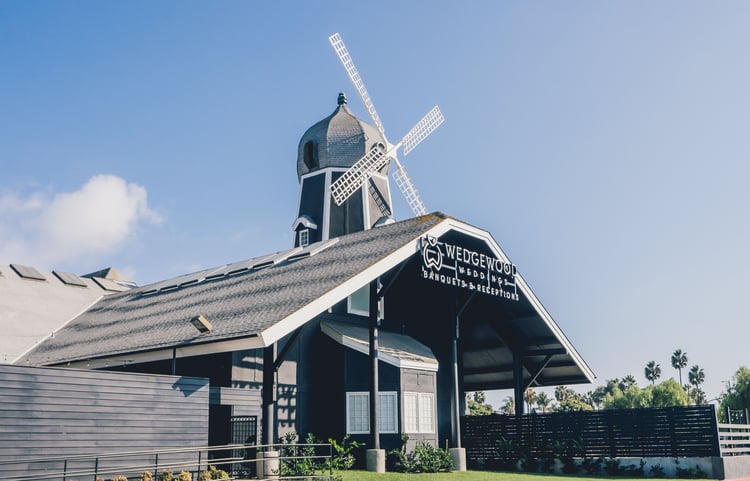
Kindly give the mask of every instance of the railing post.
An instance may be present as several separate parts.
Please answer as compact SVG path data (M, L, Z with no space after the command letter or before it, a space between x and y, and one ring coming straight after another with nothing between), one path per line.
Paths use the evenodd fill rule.
M63 471L63 481L66 481L67 469L67 459L64 460Z
M200 450L198 450L198 464L197 468L196 477L198 477L200 476L201 468L201 457L202 451Z
M155 460L154 471L153 475L154 479L159 479L157 478L158 474L158 466L159 452L155 453Z
M711 421L714 433L716 434L713 439L713 443L712 450L713 451L712 456L721 456L721 451L719 439L719 431L717 418L717 414L715 411L715 406L710 404L711 417Z
M94 481L97 481L98 475L98 471L99 459L97 456L95 459L94 479Z

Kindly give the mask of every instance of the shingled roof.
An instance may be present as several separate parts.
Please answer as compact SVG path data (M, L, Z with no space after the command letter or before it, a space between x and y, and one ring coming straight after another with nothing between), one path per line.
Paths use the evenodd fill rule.
M16 362L44 365L68 364L79 367L101 368L106 366L267 347L311 321L373 280L400 266L419 252L422 238L440 238L444 236L467 236L485 245L497 259L510 265L510 261L489 233L441 213L435 213L334 238L311 245L201 271L107 296L68 323ZM470 390L502 389L512 387L514 378L513 355L521 355L525 382L546 385L584 383L593 381L593 373L518 273L515 277L519 299L510 303L492 295L473 301L466 313L462 341L465 386Z
M277 340L352 293L378 275L416 252L416 239L450 218L438 213L423 216L322 242L304 249L298 248L187 275L105 297L24 356L23 363L50 365L152 351L153 359L164 358L163 349L179 348L182 355L203 353L200 346L230 341L236 349L263 347ZM189 321L199 315L204 316L212 326L212 331L201 334ZM406 252L387 263L379 262L406 246Z

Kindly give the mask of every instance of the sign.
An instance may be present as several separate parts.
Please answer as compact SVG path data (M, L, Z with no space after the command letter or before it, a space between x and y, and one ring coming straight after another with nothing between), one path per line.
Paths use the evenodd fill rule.
M434 236L425 236L420 239L421 244L422 264L421 269L423 278L437 282L487 294L515 301L519 300L515 277L517 273L516 266L495 257L457 245L440 241Z

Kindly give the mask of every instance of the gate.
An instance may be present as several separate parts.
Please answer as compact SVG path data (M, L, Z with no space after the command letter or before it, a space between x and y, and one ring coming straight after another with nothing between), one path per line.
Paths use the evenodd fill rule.
M230 419L231 444L257 445L257 416L232 416ZM244 463L232 464L231 473L233 477L242 477L247 478L254 477L256 473L255 463ZM256 456L257 448L240 448L233 450L232 457L248 460L254 460Z

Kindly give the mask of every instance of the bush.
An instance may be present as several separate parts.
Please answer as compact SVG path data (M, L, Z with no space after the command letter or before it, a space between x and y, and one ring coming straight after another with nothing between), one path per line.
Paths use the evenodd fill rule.
M119 476L114 476L112 479L112 481L128 481L128 479L126 476L122 475L117 475Z
M140 481L153 481L153 476L151 472L149 471L145 471L141 474Z
M210 465L208 470L202 471L199 475L199 481L205 481L216 480L229 479L229 475L226 471L219 469L212 465Z
M332 447L333 453L333 457L330 464L330 467L335 470L348 470L352 468L355 462L354 450L359 448L362 444L356 441L352 441L349 434L346 434L342 440L341 444L337 443L335 439L329 438L328 440Z
M190 472L186 471L181 471L178 476L177 480L180 481L192 481L192 475Z
M407 473L423 473L448 472L453 469L453 461L447 446L443 449L435 447L426 441L418 442L413 451L407 454L406 447L408 439L408 435L402 435L402 448L393 450L388 453L389 463L392 470Z

